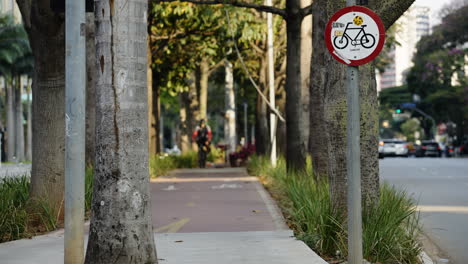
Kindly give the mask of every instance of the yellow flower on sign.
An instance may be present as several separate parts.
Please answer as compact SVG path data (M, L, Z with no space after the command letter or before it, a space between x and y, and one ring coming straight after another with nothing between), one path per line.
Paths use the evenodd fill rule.
M354 24L358 26L361 26L359 25L363 24L363 18L359 16L356 16L353 20Z

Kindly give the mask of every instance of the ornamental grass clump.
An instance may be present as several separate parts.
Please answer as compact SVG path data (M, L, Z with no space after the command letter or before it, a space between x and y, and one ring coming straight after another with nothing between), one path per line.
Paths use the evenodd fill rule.
M265 157L253 156L250 160L248 168L250 173L261 177L262 181L280 206L290 227L294 230L297 237L326 259L343 260L347 258L347 221L346 216L333 209L330 197L329 186L326 179L314 179L310 159L305 172L287 173L284 159L280 159L275 169L271 167L269 158ZM378 203L373 206L363 207L363 255L369 262L390 264L405 263L418 263L418 257L421 251L420 244L417 239L420 231L419 216L416 210L416 202L405 192L384 183L381 187L381 194Z
M25 208L29 197L29 178L25 176L21 177L13 178L5 178L0 180L0 242L4 242L21 238L27 230L28 215Z

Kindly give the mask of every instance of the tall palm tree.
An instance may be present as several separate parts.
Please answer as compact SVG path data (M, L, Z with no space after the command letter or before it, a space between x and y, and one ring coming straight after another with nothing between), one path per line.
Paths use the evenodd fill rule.
M13 87L13 81L14 77L18 72L19 67L15 67L30 50L28 39L26 33L21 25L14 24L13 19L9 16L0 16L0 75L4 77L6 86L7 104L7 129L8 133L7 142L7 147L8 151L7 160L12 162L15 158L16 151L15 144L15 137L17 134L15 122L15 113ZM22 61L21 64L25 64ZM22 109L18 109L19 112ZM20 67L23 68L24 65Z

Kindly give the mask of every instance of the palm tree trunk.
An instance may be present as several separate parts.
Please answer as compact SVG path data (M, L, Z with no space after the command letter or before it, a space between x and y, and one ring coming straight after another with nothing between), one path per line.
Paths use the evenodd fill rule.
M151 220L148 160L148 139L147 57L147 23L146 18L147 2L142 0L121 0L107 1L101 0L95 2L96 30L96 55L99 65L99 70L96 93L96 153L100 162L95 165L95 180L93 193L91 225L85 263L99 264L104 263L158 263ZM128 31L128 27L136 29Z
M24 160L24 135L23 116L22 93L21 80L20 75L16 76L15 101L15 119L16 131L15 139L16 161L20 162Z
M32 145L31 200L46 199L49 203L55 215L63 217L64 179L65 117L65 104L59 102L65 102L65 59L64 16L53 12L50 8L50 0L17 0L28 35L34 56L34 80L32 89L34 96L32 104L32 126L33 136Z
M6 79L5 83L6 85L7 108L7 161L11 162L15 161L15 137L16 133L15 118L14 102L15 100L14 96L13 83L13 77L11 77L11 83Z

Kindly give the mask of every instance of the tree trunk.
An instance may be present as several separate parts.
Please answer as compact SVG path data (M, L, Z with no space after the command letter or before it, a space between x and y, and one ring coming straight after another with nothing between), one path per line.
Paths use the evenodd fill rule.
M96 85L96 77L97 71L96 62L95 33L94 13L87 13L86 16L86 74L87 78L86 87L86 146L85 154L86 158L86 164L89 165L94 166L95 162L95 133L96 111L96 99L95 95Z
M153 74L151 66L152 62L152 55L150 45L150 40L148 40L147 51L147 82L148 104L148 122L149 134L148 132L149 140L149 155L153 155L157 153L157 141L158 143L157 134L157 128L156 123L154 99L158 95L154 96L153 85Z
M226 60L225 65L225 105L226 109L225 114L225 121L224 130L225 140L227 147L226 151L227 155L236 151L237 140L236 139L236 115L235 106L236 108L235 101L234 85L233 72L233 67L231 63Z
M26 151L26 160L31 161L32 159L32 113L31 108L32 102L31 93L31 89L30 84L28 78L27 95L28 93L27 108L27 139L26 146L27 144Z
M191 134L190 123L188 119L188 114L189 104L188 102L189 92L182 92L179 96L180 107L179 111L180 123L180 138L179 136L180 144L180 148L182 153L186 153L190 151L191 149Z
M320 124L315 128L326 132L319 142L318 140L310 146L318 145L317 153L328 153L327 157L328 175L332 200L335 209L346 211L347 192L346 167L346 113L347 109L346 92L344 85L346 66L334 60L328 52L323 38L325 26L329 17L339 9L343 7L343 2L338 0L332 1L316 0L314 13L313 40L314 53L312 58L313 72L313 83L311 87L313 111L317 109L324 112L323 116L318 114L311 116L311 125ZM362 199L365 207L377 203L379 196L378 145L378 112L377 95L375 81L375 71L373 65L369 64L360 67L360 80L359 84L361 116L361 175ZM387 29L409 7L414 0L388 0L386 1L371 1L371 8L380 14ZM321 100L315 96L323 96ZM326 146L319 146L325 142Z
M15 97L14 99L13 79L13 75L10 84L7 79L5 82L6 86L7 108L7 161L11 162L15 161L15 137L16 133L15 118L15 110L14 105Z
M106 1L95 1L96 31L96 58L99 65L96 95L96 144L97 162L95 166L95 178L89 239L86 255L86 263L157 263L157 259L152 228L149 183L148 152L147 65L147 23L146 18L147 2L142 0L122 0Z
M256 113L255 118L256 116L255 129L255 134L256 152L260 155L267 155L270 148L269 132L268 119L267 105L263 99L258 94L257 96Z
M327 66L335 62L329 60L328 51L325 46L320 46L325 44L323 37L326 22L327 14L321 15L321 12L325 12L326 8L322 2L317 2L316 9L312 17L313 21L313 45L314 51L311 58L313 67L311 71L310 96L310 133L309 142L315 180L328 175L329 145L328 135L326 130L326 125L324 103L325 91L329 85L327 82L330 75ZM339 81L339 77L335 77L335 81ZM333 65L336 67L340 65Z
M208 88L208 84L210 72L208 60L205 58L203 58L200 63L199 68L199 73L197 77L198 84L199 98L200 119L207 119L207 108Z
M305 143L305 148L306 154L308 152L310 141L309 143L310 132L309 128L310 118L310 80L312 48L312 16L310 15L303 18L301 26L301 53L300 62L301 82L302 112L301 127L302 125L301 131L303 135ZM312 0L300 0L301 9L312 4Z
M256 152L260 155L267 155L270 151L271 146L269 124L269 113L266 102L262 98L261 96L257 94L256 105L255 109L256 113L255 118L255 136ZM262 57L260 66L259 75L259 86L262 92L266 96L268 96L268 84L267 79L268 67L268 63L267 52L265 51Z
M22 94L21 79L19 75L16 78L15 98L15 122L16 128L15 132L16 132L15 138L16 162L20 162L24 161L24 136L23 115Z
M288 170L304 170L306 161L306 154L308 138L305 138L305 130L309 128L303 128L303 99L301 81L301 66L300 62L301 54L301 25L302 21L299 13L300 7L300 0L288 0L286 3L286 8L288 12L287 21L287 51L286 106L286 129L287 143L286 160Z
M64 36L65 30L64 15L55 13L50 8L50 0L17 0L23 19L23 23L27 31L34 57L33 93L34 97L32 104L32 128L33 134L31 184L31 200L46 199L53 210L54 215L63 216L64 182L65 117L65 40Z

